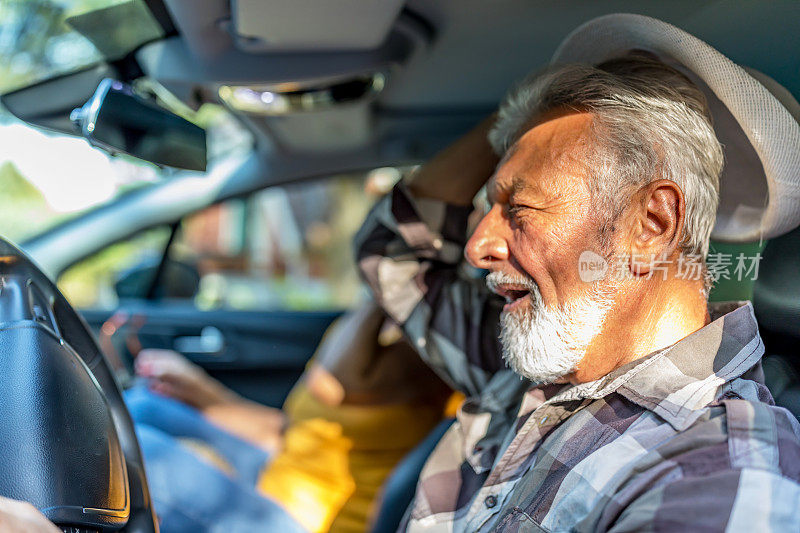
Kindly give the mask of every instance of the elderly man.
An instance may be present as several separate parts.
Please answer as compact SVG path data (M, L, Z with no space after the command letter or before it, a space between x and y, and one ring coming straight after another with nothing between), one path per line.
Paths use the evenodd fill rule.
M405 525L409 531L800 531L800 427L790 413L773 405L768 390L760 383L763 348L750 304L707 309L708 282L702 268L716 214L723 152L712 125L709 105L730 108L719 116L752 144L725 141L738 170L764 174L769 183L769 207L746 205L747 190L723 230L770 236L797 226L800 131L789 109L800 109L792 99L785 108L774 92L712 49L674 27L646 17L623 15L603 18L572 35L572 49L582 60L613 49L616 58L556 66L526 81L508 97L498 113L434 159L375 207L357 238L359 265L380 302L434 369L468 396L455 423L440 441L423 470ZM0 527L15 518L20 531L55 531L30 507L0 498ZM486 184L489 209L467 241L467 220L475 194ZM484 281L461 267L462 254L476 268L488 271ZM640 48L661 52L687 75L649 53L623 53ZM766 149L778 134L781 148ZM710 87L715 96L708 102L702 91ZM780 219L780 206L795 219Z
M426 360L469 398L424 467L405 525L409 531L800 531L800 428L790 413L774 406L768 391L759 381L762 346L750 303L708 309L708 276L685 274L690 263L701 273L717 208L723 156L703 93L688 77L649 54L636 52L592 66L576 63L553 67L518 86L493 116L402 183L371 214L357 238L359 266L385 309L398 321ZM467 219L474 197L485 183L489 209L467 241ZM462 251L470 265L489 272L481 283L460 266Z

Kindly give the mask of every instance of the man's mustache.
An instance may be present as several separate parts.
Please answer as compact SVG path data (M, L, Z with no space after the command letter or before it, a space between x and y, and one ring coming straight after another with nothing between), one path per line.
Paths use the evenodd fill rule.
M507 285L511 285L523 287L527 290L532 291L538 291L538 285L530 278L520 276L501 272L490 272L485 279L487 286L494 293L500 286Z

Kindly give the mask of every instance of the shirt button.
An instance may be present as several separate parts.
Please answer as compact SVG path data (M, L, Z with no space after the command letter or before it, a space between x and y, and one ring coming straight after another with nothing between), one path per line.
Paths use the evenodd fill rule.
M496 506L497 504L497 497L494 495L490 495L485 498L484 502L486 507L490 509Z

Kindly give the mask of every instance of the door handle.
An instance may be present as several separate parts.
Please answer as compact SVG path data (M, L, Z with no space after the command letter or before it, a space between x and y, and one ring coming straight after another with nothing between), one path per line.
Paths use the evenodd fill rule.
M224 336L220 330L213 326L207 326L201 329L200 336L193 336L175 337L173 345L174 349L180 353L189 354L216 355L221 354L225 346L225 341Z

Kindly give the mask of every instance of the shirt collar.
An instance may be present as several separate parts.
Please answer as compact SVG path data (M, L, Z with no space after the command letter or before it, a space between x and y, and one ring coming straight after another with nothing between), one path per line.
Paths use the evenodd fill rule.
M679 431L691 425L702 413L702 409L715 399L723 385L739 377L758 363L764 352L764 347L759 334L752 306L749 302L726 302L708 306L712 317L728 312L675 344L624 366L598 380L563 389L545 403L551 404L569 401L602 398L613 392L617 392L629 400L659 415Z

